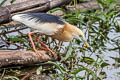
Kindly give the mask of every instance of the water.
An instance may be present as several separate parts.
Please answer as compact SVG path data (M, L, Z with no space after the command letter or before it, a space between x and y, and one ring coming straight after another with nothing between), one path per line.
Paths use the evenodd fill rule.
M117 74L117 72L120 72L120 67L117 67L112 64L120 64L113 59L110 57L120 58L120 55L119 50L111 50L111 51L108 49L112 49L118 46L113 42L111 40L117 37L119 41L118 42L120 46L120 33L118 32L117 34L116 31L112 30L113 31L109 32L108 37L110 38L109 42L105 43L106 49L106 50L101 52L103 53L98 55L102 56L104 61L110 64L109 66L103 68L103 71L106 72L107 76L108 77L103 80L120 80L120 75ZM7 36L16 36L20 33L16 32L11 33L7 34ZM26 34L30 32L30 29L27 29L19 31L23 33ZM97 59L96 54L97 56L97 50L96 53L91 56L93 59ZM15 45L11 45L8 47L12 49L13 47L13 49L17 47L13 46ZM0 42L1 43L0 46L4 44L5 46L5 44L1 39ZM68 46L70 44L68 43L64 43L65 46ZM77 75L83 75L84 72L81 72ZM91 54L88 53L84 55L88 56ZM81 54L78 55L81 56Z

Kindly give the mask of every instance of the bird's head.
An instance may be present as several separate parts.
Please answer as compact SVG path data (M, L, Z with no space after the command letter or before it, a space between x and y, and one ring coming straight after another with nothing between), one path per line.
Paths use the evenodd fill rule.
M88 44L84 34L80 29L76 27L76 29L74 33L74 38L78 40L83 41L83 42L86 46L86 47L90 49L90 48L89 44Z
M82 31L83 30L81 30L75 26L70 24L66 22L65 23L66 26L67 24L66 29L71 35L72 33L72 40L74 38L78 40L83 41L83 42L86 46L89 50L90 48L90 52L91 50L89 44L88 44L84 34Z

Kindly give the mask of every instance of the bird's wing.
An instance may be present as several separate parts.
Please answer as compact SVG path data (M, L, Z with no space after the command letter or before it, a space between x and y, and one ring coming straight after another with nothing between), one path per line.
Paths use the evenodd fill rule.
M44 13L28 13L24 14L18 14L13 16L12 19L16 21L18 21L28 26L28 27L33 28L33 29L38 31L39 32L43 34L50 35L54 35L54 33L56 33L59 29L64 28L65 23L64 22L62 19L56 16Z

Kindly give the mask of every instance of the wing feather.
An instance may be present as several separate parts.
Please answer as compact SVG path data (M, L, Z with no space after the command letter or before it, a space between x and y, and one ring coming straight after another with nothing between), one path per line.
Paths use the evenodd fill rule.
M33 29L38 31L39 32L43 34L50 35L54 35L54 33L56 33L60 28L64 28L64 24L65 24L63 20L56 16L44 13L29 13L25 14L18 14L13 16L12 19L12 20L20 22L26 25L31 28L33 28Z

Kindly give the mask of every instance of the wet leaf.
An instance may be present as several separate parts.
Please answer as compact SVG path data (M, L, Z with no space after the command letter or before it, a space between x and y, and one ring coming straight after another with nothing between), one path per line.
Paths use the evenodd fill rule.
M72 43L70 41L69 46L69 47L65 57L64 60L66 60L71 56L72 52Z
M96 61L92 58L88 57L82 57L84 58L80 61L83 62L84 62L88 64L91 64Z
M11 4L17 0L11 0L10 2Z
M78 14L88 11L88 9L81 9L83 10L75 11L75 14Z
M62 73L66 73L66 70L61 66L54 62L50 61L49 61L47 62L46 63L46 64L50 64L56 66L56 68L60 70Z
M38 75L41 74L41 73L43 69L41 65L36 71L37 76Z
M61 8L55 8L51 10L48 11L51 13L52 13L58 10L62 10L63 11L65 9Z
M26 40L21 38L13 38L11 37L9 38L11 42L23 42L21 43L26 42Z
M108 50L110 51L119 50L120 48L120 46L116 47Z
M85 70L89 70L86 68L78 68L70 72L72 74L77 74L82 71Z
M120 62L120 58L118 57L109 57L111 58L118 62L119 64Z
M0 7L1 6L8 0L4 0L0 3Z
M97 2L103 6L106 4L101 0L96 0Z
M117 72L118 75L120 75L120 72Z
M14 76L7 76L9 77L4 77L4 80L20 80L20 79Z
M102 80L106 78L107 76L106 72L100 72L99 77L100 80Z
M59 74L59 77L63 79L64 79L65 75L64 77L64 74Z
M104 21L106 21L106 16L102 15L99 15L98 18Z
M105 62L104 61L101 65L102 68L107 67L105 66L111 65Z

